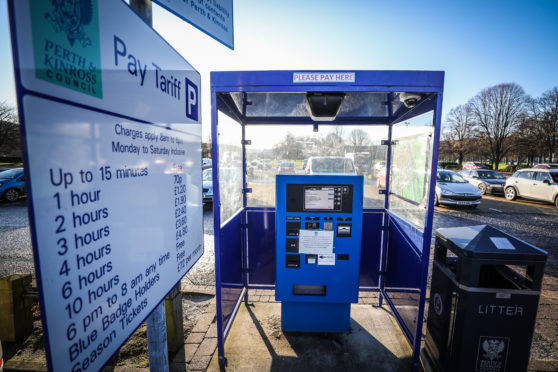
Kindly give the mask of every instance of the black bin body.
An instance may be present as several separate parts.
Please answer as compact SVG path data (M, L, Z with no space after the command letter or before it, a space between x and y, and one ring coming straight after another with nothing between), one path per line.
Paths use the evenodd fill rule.
M481 372L526 371L528 364L546 258L546 252L490 226L483 225L467 227L437 229L425 344L426 353L438 371L477 371Z

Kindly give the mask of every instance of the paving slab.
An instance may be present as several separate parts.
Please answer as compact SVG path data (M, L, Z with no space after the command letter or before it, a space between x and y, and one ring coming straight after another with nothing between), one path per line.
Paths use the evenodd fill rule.
M388 310L367 305L352 304L351 309L351 330L347 333L318 333L282 332L280 322L280 303L260 303L241 304L225 345L225 353L227 360L226 371L282 371L339 370L410 371L412 351L394 318ZM216 352L207 371L220 371Z

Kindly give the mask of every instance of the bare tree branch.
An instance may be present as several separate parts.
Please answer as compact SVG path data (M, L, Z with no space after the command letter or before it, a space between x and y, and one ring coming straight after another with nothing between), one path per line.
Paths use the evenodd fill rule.
M471 99L469 103L475 124L478 127L479 135L486 139L489 145L491 155L490 155L493 166L497 169L500 162L511 148L510 136L520 125L524 120L526 109L526 102L527 98L522 87L515 83L508 83L494 86L484 89Z

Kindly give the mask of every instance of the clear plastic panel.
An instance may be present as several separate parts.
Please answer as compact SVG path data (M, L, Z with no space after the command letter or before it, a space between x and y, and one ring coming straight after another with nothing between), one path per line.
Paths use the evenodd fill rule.
M434 112L430 111L424 114L396 124L392 127L392 140L396 142L392 149L392 155L390 181L389 209L405 220L421 228L425 226L428 191L433 152L434 116Z
M246 116L251 117L275 117L282 116L295 117L308 117L310 114L307 105L306 93L266 92L253 92L249 93L239 92L234 92L230 94L237 107L239 112L243 112L243 98L246 93L246 98L250 105L246 106ZM345 92L344 99L337 117L387 117L388 113L385 103L387 99L386 93L374 92Z
M252 193L247 194L247 207L275 207L275 175L280 174L317 174L318 167L313 167L312 163L321 164L345 164L342 168L333 166L328 170L324 171L328 174L358 174L364 176L364 208L384 208L384 196L379 194L377 174L385 163L388 149L380 143L388 137L388 125L363 126L341 125L320 125L318 133L313 131L313 125L295 125L269 126L248 125L246 129L246 138L252 141L251 145L246 147L247 165L247 187L252 189Z
M242 181L242 148L241 144L242 136L242 129L241 125L219 111L218 122L219 171L219 191L221 222L222 226L242 208L242 190L243 186Z

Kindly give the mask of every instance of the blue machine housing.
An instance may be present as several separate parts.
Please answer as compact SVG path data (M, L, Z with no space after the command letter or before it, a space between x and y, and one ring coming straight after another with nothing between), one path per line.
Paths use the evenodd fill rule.
M288 331L345 332L350 330L350 303L358 303L358 295L362 229L363 176L341 175L297 175L277 175L276 183L276 300L282 301L282 329ZM303 253L298 233L304 230L317 231L332 231L334 264L329 259L328 264L321 264L323 255ZM335 203L337 211L306 208L304 197L308 189L326 189L330 196L331 208Z

